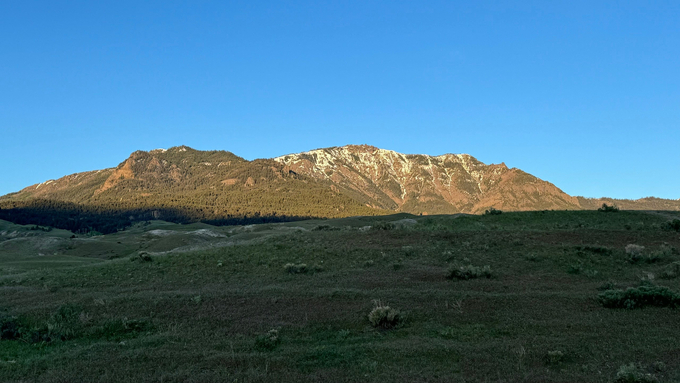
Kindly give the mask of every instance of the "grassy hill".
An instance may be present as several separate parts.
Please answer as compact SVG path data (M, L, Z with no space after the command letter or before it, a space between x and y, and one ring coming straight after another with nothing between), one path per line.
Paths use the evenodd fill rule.
M407 214L225 227L200 224L181 225L162 221L141 222L115 234L70 237L69 232L0 223L0 382L286 382L291 381L360 382L577 382L680 381L680 348L677 337L680 284L680 214L673 212L540 211L493 215L413 216Z

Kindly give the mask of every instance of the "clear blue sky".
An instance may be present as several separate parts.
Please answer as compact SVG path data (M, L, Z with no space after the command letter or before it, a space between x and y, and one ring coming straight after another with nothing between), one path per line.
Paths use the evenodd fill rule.
M680 3L676 1L306 1L52 1L8 0L0 2L0 194L76 172L116 166L133 151L184 145L200 149L223 149L252 160L322 147L364 143L405 153L468 153L487 163L505 162L551 182L574 196L634 198L649 196L680 199Z

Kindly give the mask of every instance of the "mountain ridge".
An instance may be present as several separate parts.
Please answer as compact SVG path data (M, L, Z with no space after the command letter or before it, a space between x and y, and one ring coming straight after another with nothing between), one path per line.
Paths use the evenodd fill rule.
M578 209L578 201L551 184L515 168L508 168L504 163L487 165L468 154L446 154L435 156L416 154L404 154L367 145L349 145L345 146L325 148L277 157L273 159L285 164L295 171L319 179L325 179L362 193L375 196L378 206L387 209L415 213L479 213L491 207L511 210ZM435 211L426 211L423 204L433 206ZM508 187L518 194L506 193Z
M416 214L482 213L491 208L508 211L596 209L603 203L617 204L624 209L652 209L680 210L680 201L656 199L633 201L606 199L592 199L570 196L554 185L519 169L500 164L485 164L468 154L445 154L434 156L419 154L405 154L368 145L347 145L312 150L265 159L248 160L224 150L202 151L185 146L134 152L116 167L73 174L29 186L17 192L0 197L0 217L18 209L33 209L66 204L77 212L79 205L86 211L115 214L119 218L129 216L131 221L158 217L178 222L208 221L213 222L247 222L254 217L281 220L305 217L328 218L401 212Z

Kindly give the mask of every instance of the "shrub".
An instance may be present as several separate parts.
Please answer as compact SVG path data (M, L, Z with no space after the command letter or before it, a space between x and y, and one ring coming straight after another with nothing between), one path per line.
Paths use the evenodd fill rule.
M81 335L83 328L83 323L81 319L84 315L82 310L76 306L68 305L63 305L46 321L31 326L24 322L18 322L15 318L9 323L9 327L3 333L2 339L13 340L20 339L28 344L47 343L58 341L64 341L73 339Z
M666 364L662 361L657 361L653 363L651 367L655 372L662 372L666 370Z
M617 373L615 383L658 383L659 381L655 376L649 373L645 373L640 366L636 365L634 362L628 365L624 365L620 367Z
M625 247L626 254L630 256L640 256L642 255L645 248L646 247L638 245L632 244L630 244Z
M597 288L600 291L613 290L618 288L618 283L617 285L615 281L609 280Z
M371 228L371 230L392 230L396 229L396 225L390 222L376 222Z
M308 266L304 263L296 264L290 263L286 263L288 264L284 265L284 270L289 273L294 274L303 274L308 272L309 270Z
M674 220L667 222L664 226L665 229L668 230L680 232L680 219L674 219Z
M600 212L606 212L604 213L613 212L619 212L619 208L615 205L608 205L605 203L604 202L600 208L598 208L599 213Z
M674 254L675 253L677 253L677 249L670 245L664 242L656 252L660 257L668 257Z
M633 264L641 262L649 263L653 263L661 261L664 258L671 255L673 252L673 248L668 245L662 245L660 249L647 254L646 256L644 253L645 247L643 246L632 244L626 245L626 254L629 256L628 261Z
M487 210L485 210L484 215L499 215L503 213L501 210L496 209L492 207L491 207Z
M644 251L645 247L643 246L638 245L634 244L628 244L625 248L625 252L629 257L628 261L632 263L636 263L644 259Z
M666 267L663 271L660 276L660 278L665 279L674 279L680 276L680 261L676 261L666 266Z
M341 229L338 227L333 227L329 225L319 225L312 229L312 231L336 231Z
M663 258L663 253L659 252L653 252L651 253L645 257L643 257L643 261L646 263L655 263L661 261Z
M474 266L470 264L469 265L459 266L453 265L449 270L447 274L447 279L453 279L466 280L484 277L487 278L492 278L492 272L490 266L486 265L482 267Z
M580 263L576 263L569 265L569 269L568 267L567 271L570 274L580 274L583 270L583 265Z
M83 312L81 308L71 305L64 305L59 308L56 313L53 314L46 324L47 334L51 340L68 340L76 337L82 324L80 319Z
M74 306L66 305L61 307L45 322L32 326L14 317L8 317L0 318L0 340L22 340L30 344L56 341L61 340L63 341L75 338L80 332L81 328L81 324L79 319L82 312L83 311Z
M152 329L150 322L141 320L115 319L108 320L101 326L91 326L91 316L76 306L65 305L60 308L46 321L31 325L27 322L13 317L0 317L0 340L20 340L29 344L47 343L70 340L82 337L102 338L118 338L124 335Z
M279 331L276 329L270 329L267 333L257 336L255 340L255 348L262 351L272 351L281 343L281 339L279 335Z
M395 328L403 322L403 318L401 313L387 305L382 304L380 301L376 301L375 306L372 310L368 315L368 319L371 325L376 328L389 329Z
M606 290L598 295L598 300L604 307L611 308L619 308L634 309L649 306L666 307L675 308L680 307L680 295L667 287L657 286L650 283L646 283L635 288L631 287L624 290L618 289Z
M549 365L556 365L560 363L564 360L564 354L563 352L558 350L553 350L555 351L548 351L545 357L545 363Z
M0 341L5 340L13 340L21 338L22 327L18 321L16 317L0 317Z

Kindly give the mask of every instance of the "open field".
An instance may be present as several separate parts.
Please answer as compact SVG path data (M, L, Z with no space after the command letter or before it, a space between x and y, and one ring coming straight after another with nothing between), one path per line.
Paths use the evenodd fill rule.
M0 382L433 382L615 382L620 368L633 363L637 381L680 382L680 308L680 264L680 234L669 222L680 217L680 212L541 211L478 216L413 216L405 214L244 226L179 225L160 221L143 222L116 234L84 236L61 230L0 223ZM372 327L368 314L379 303L401 311L392 328ZM637 291L664 291L665 297L646 301L629 296L620 302L628 308L610 308L618 302L603 299L642 285Z

